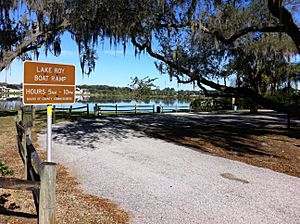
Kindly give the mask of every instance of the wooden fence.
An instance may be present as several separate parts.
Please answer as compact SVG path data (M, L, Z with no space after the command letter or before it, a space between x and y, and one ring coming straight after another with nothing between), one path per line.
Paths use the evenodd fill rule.
M16 122L17 137L17 141L18 149L21 159L24 165L24 179L12 178L0 177L0 188L17 190L28 191L32 192L34 202L38 218L40 224L55 224L55 195L56 173L56 164L48 162L42 162L36 150L31 141L31 133L30 128L33 123L24 125L22 121L19 122Z
M126 113L135 113L133 114L142 113L155 113L155 105L117 105L119 104L111 105L101 105L95 104L94 109L94 114L97 115L104 113L113 113L117 114Z
M174 106L161 106L161 113L179 112L191 112L192 110L193 109L189 106L180 106L176 105Z
M101 105L95 104L94 109L95 116L104 113L113 113L117 114L122 113L132 113L136 114L141 113L155 113L178 112L191 112L191 110L190 106L163 106L147 105L136 105L138 104L132 105L117 105L119 104L111 105Z
M106 113L109 114L130 114L153 113L159 113L182 112L191 112L192 110L190 106L177 105L175 106L167 106L145 105L140 105L136 104L132 105L123 105L113 104L109 105L105 104L95 104L93 108L95 116ZM53 106L52 120L54 124L55 123L57 115L70 117L74 115L86 115L88 118L90 115L89 103L85 105L80 107L74 107L71 105L70 107L64 108ZM32 113L46 113L46 109L34 111L34 109L31 109ZM36 115L31 114L33 122Z
M87 105L79 107L73 107L71 104L71 106L67 108L63 108L57 107L55 105L53 106L52 115L52 122L55 123L58 115L70 117L76 113L76 115L86 115L88 118L90 114L89 107L89 106L87 103ZM46 113L47 111L47 109L42 109L40 110L32 111L32 117L35 117L35 113L40 114Z

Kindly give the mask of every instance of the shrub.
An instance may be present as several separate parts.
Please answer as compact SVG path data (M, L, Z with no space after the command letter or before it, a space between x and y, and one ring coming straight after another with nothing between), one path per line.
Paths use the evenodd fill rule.
M5 161L1 161L0 164L0 176L11 176L15 173L14 172L11 168L8 167Z
M219 98L205 97L207 98L203 98L195 99L196 100L192 101L191 106L193 110L198 111L208 112L222 110L230 110L231 108L231 100L226 98Z

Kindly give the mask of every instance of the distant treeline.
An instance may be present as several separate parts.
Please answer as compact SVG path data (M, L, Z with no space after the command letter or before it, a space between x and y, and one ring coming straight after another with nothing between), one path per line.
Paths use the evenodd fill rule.
M22 89L22 84L14 84L0 83L0 86L4 86L11 89Z
M129 87L117 87L105 85L79 85L78 87L82 89L87 89L92 94L90 95L105 96L120 96L124 97L133 98L135 94L134 90ZM153 97L158 98L162 98L166 97L171 98L188 98L193 96L197 96L201 95L201 92L199 91L181 90L177 91L173 88L165 88L163 89L155 89L151 90L148 94L143 97L147 98L151 98Z

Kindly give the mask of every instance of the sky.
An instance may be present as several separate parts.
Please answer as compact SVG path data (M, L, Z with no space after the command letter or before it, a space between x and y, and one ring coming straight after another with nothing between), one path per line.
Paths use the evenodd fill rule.
M176 80L170 81L168 74L160 74L156 68L154 62L155 60L145 53L138 56L134 56L134 49L132 45L128 44L125 56L123 53L123 47L121 46L116 49L114 46L110 47L108 40L104 41L104 44L97 47L97 54L98 58L96 63L96 67L90 76L82 76L79 60L77 45L71 38L69 34L65 33L62 38L62 51L60 57L56 57L49 53L48 53L47 58L42 50L40 52L39 61L42 62L57 63L74 64L76 68L76 85L88 84L89 85L108 85L113 86L128 87L131 81L130 77L136 77L143 78L147 76L154 78L159 78L153 83L162 89L168 87L178 90L182 89L189 90L193 90L194 88L192 84L177 84ZM23 82L23 62L20 60L15 60L11 65L9 69L0 72L0 82L4 82L7 78L7 83L12 83L19 84Z

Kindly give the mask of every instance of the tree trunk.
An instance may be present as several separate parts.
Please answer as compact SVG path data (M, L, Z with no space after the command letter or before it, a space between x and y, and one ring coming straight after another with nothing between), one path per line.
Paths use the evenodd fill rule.
M250 105L250 113L252 114L256 114L258 111L258 107L256 102L252 102Z
M253 90L245 87L236 88L219 85L209 80L202 78L201 83L211 87L212 88L217 90L228 96L243 97L248 97L252 99L257 105L260 105L266 109L271 109L279 112L290 113L297 116L300 116L300 106L295 104L291 105L285 105L282 103L277 102L269 99L259 94Z

